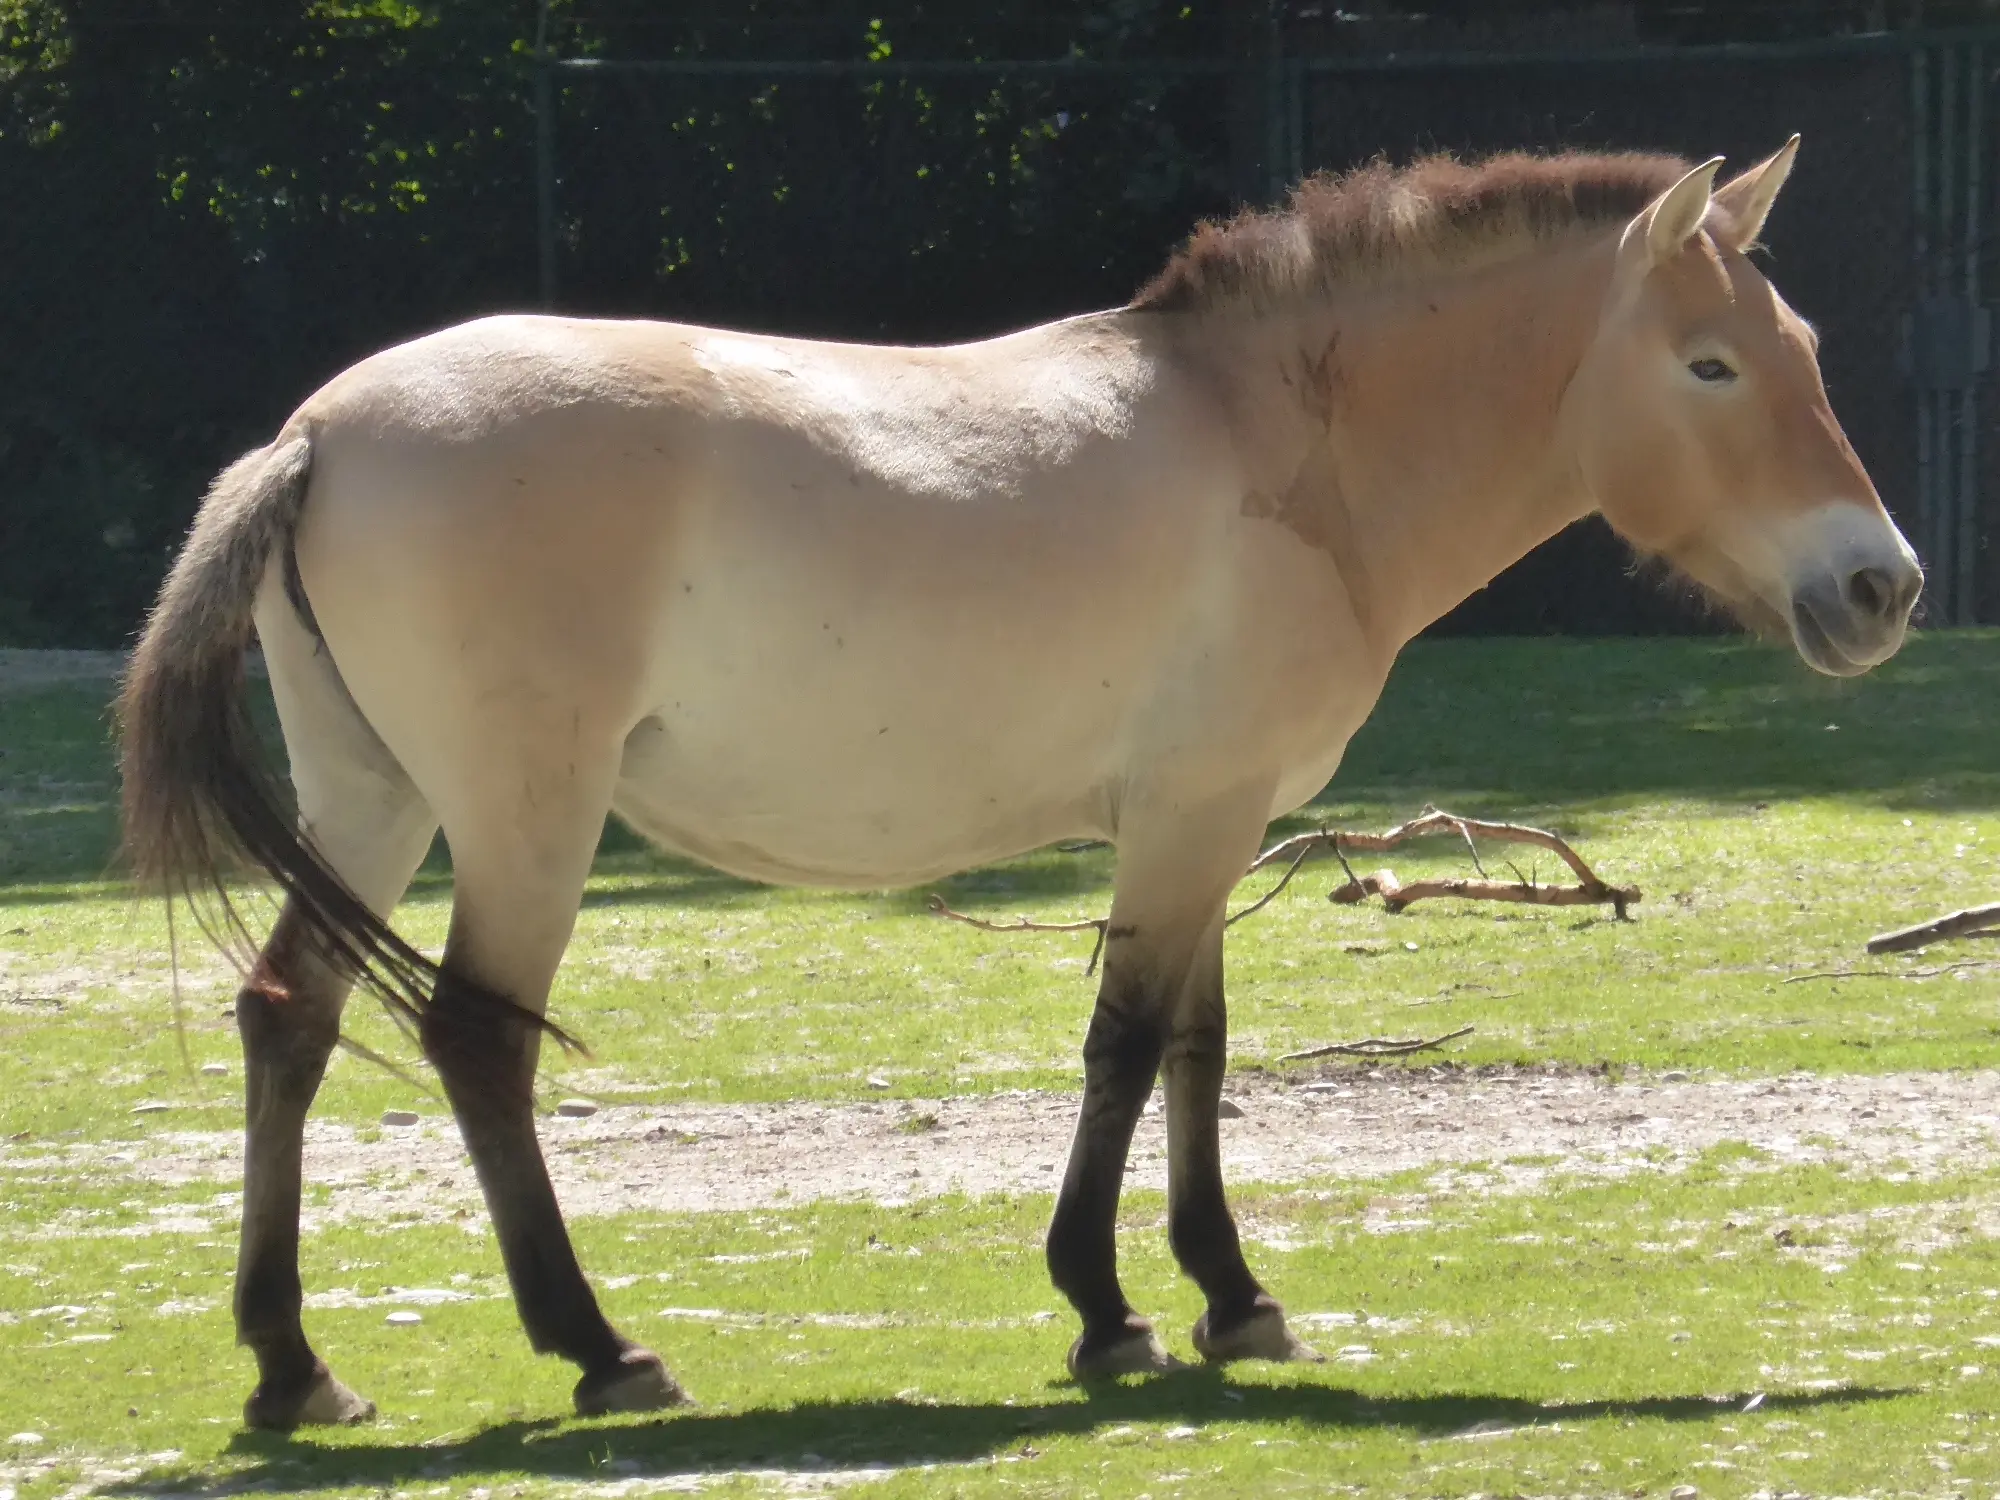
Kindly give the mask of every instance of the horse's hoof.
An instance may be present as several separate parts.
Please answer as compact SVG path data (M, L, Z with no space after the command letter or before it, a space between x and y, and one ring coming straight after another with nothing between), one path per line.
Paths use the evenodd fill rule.
M649 1350L637 1347L626 1349L617 1362L600 1370L584 1374L574 1389L575 1410L579 1416L597 1416L611 1413L656 1411L691 1403L691 1399L667 1370L662 1360Z
M1216 1331L1211 1328L1210 1313L1204 1312L1193 1328L1193 1343L1205 1361L1217 1364L1250 1358L1282 1362L1324 1363L1325 1357L1296 1337L1287 1327L1281 1306L1262 1298L1247 1317Z
M1154 1335L1150 1322L1133 1315L1123 1325L1099 1336L1087 1330L1072 1344L1067 1357L1067 1366L1072 1378L1083 1381L1129 1375L1163 1374L1186 1368L1185 1364L1167 1352Z
M316 1362L310 1379L303 1386L277 1387L261 1382L246 1402L243 1415L247 1427L288 1432L299 1426L350 1425L372 1420L376 1414L375 1404L361 1397L332 1375L323 1362Z

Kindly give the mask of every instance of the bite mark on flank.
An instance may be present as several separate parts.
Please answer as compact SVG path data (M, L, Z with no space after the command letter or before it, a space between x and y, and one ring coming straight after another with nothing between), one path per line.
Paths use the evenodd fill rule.
M1315 357L1303 349L1299 352L1303 385L1299 392L1301 407L1307 415L1326 429L1331 429L1336 409L1343 391L1343 378L1338 358L1340 335L1336 331Z
M1308 464L1294 479L1282 494L1276 495L1253 488L1244 493L1239 506L1240 514L1249 519L1273 521L1289 530L1304 544L1322 552L1332 551L1323 515L1324 497L1313 494Z

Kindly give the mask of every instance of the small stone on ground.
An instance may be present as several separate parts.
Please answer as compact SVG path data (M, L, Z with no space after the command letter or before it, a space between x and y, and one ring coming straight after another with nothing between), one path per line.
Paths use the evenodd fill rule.
M381 1118L381 1124L388 1127L409 1127L419 1124L420 1116L414 1111L392 1109L385 1112Z
M565 1118L587 1118L599 1113L599 1106L592 1101L572 1098L561 1101L556 1107L556 1115Z

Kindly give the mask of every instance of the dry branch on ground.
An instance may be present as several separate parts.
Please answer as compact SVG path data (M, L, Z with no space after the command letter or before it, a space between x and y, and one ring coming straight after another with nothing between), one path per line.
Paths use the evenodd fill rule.
M1224 920L1230 926L1266 908L1310 859L1331 856L1339 861L1348 879L1329 893L1329 900L1347 905L1378 894L1390 912L1399 912L1417 900L1446 896L1551 906L1610 904L1619 920L1626 920L1629 905L1642 899L1638 887L1606 884L1562 837L1552 832L1524 825L1468 819L1427 806L1420 815L1378 835L1323 828L1284 840L1261 853L1246 871L1246 877L1283 862L1286 871L1268 892ZM1387 869L1357 877L1346 857L1348 852L1386 852L1413 838L1448 833L1463 840L1480 878L1439 878L1403 884ZM1491 880L1479 858L1477 838L1531 845L1556 853L1578 878L1573 885L1542 885L1517 872L1516 881ZM929 911L986 932L1095 932L1096 940L1085 970L1086 978L1095 972L1109 934L1109 917L1056 922L1021 919L996 921L957 911L934 892L926 898ZM1379 1048L1418 1050L1436 1045L1436 1041L1368 1039L1364 1042L1331 1046L1330 1053L1352 1048L1378 1048L1358 1055L1394 1055Z
M1923 947L1932 942L1961 937L1986 935L1991 928L2000 927L2000 903L1952 912L1923 923L1877 935L1867 942L1866 951L1871 954L1907 951Z
M1435 1049L1445 1043L1471 1034L1475 1028L1469 1024L1432 1038L1366 1038L1354 1042L1326 1044L1282 1055L1277 1060L1281 1062L1303 1061L1330 1056L1382 1057L1406 1055Z
M1281 862L1291 862L1279 890L1306 859L1329 854L1340 859L1349 880L1328 895L1331 901L1348 905L1379 894L1390 911L1399 912L1417 900L1444 896L1544 905L1611 904L1618 919L1627 919L1629 905L1642 899L1637 887L1608 885L1562 837L1550 831L1517 824L1469 819L1428 807L1419 816L1377 835L1325 829L1295 836L1268 849L1251 865L1251 873ZM1402 883L1388 869L1357 877L1346 859L1348 853L1386 852L1414 838L1453 833L1465 842L1480 879L1449 878ZM1488 879L1478 853L1477 838L1536 846L1557 854L1577 877L1576 885L1541 885L1523 876L1512 882Z
M1790 976L1782 982L1787 985L1810 982L1850 980L1859 978L1920 979L2000 967L2000 961L1969 959L1931 966L1897 970L1848 968L1811 972Z
M1091 930L1098 935L1085 971L1086 978L1093 973L1101 956L1108 928L1108 918L1087 919L1069 922L1042 922L1029 919L1019 919L1009 922L998 922L959 912L949 906L940 895L933 893L927 897L927 906L933 913L984 931L995 932L1029 931L1070 933Z

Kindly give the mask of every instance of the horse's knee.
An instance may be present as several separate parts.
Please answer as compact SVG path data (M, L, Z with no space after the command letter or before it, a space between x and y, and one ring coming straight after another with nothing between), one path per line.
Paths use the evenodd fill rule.
M538 1054L539 1032L536 1017L494 993L445 971L418 1020L418 1038L425 1056L436 1070L455 1109L485 1104L512 1111L529 1107Z
M1083 1052L1087 1086L1127 1084L1142 1078L1149 1088L1158 1070L1167 1039L1155 1008L1136 998L1100 996L1085 1037Z

